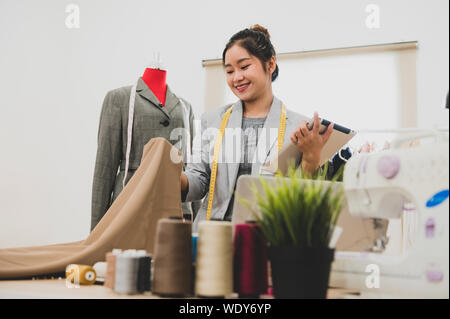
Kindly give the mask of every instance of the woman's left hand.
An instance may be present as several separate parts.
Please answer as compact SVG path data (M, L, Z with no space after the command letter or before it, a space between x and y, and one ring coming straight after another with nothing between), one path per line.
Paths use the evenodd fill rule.
M314 114L314 124L312 130L308 129L306 121L302 121L301 125L292 133L291 137L291 141L299 147L303 154L302 157L302 166L303 170L310 174L312 174L318 169L320 160L321 152L324 146L330 137L333 131L333 122L329 125L325 133L320 134L319 130L320 126L318 114L316 111Z

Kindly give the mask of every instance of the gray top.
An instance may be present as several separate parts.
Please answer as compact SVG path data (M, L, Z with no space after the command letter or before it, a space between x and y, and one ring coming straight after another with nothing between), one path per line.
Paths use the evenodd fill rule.
M241 175L251 175L252 165L252 161L255 151L257 147L259 134L265 123L266 117L262 118L252 118L242 117L242 128L243 132L241 148L241 158L237 175L236 182L233 188L233 194L226 212L224 219L230 221L231 221L234 201L234 192L236 188L236 184L238 179Z

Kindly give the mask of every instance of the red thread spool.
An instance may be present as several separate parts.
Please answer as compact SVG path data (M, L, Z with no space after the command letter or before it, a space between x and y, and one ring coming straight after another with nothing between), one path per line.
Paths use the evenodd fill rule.
M245 298L256 298L262 294L266 294L268 290L268 270L267 265L268 261L267 254L267 243L265 238L258 225L253 222L248 222L244 224L237 224L235 229L234 246L234 287L239 296Z

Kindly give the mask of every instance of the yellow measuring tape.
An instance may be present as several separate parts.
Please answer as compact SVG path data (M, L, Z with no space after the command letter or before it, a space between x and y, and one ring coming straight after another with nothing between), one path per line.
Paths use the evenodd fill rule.
M211 174L208 203L207 209L206 220L210 220L211 216L212 207L215 188L216 176L217 174L218 158L224 134L233 106L231 106L226 112L223 118L220 126L218 135L215 142L214 148ZM279 124L278 137L277 150L279 151L283 145L286 126L286 108L284 103L281 108L280 122Z

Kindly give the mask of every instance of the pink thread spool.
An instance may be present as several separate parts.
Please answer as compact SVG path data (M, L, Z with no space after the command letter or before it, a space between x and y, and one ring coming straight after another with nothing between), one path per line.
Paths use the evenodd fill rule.
M254 222L247 222L244 224L237 224L235 229L234 246L234 283L235 291L243 298L256 298L262 294L266 294L268 290L268 273L267 242L259 226Z

